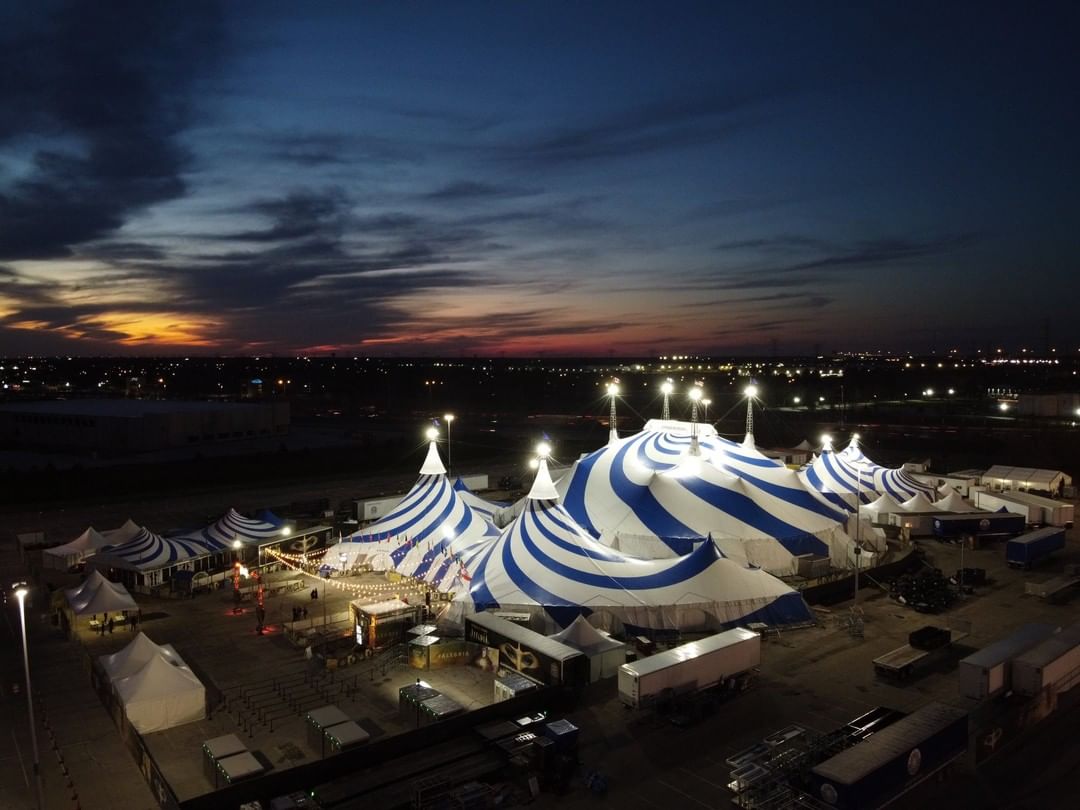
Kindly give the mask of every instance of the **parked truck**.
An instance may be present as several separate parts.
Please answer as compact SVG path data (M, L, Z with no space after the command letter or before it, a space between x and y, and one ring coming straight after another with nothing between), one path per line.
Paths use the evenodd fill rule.
M1055 686L1064 691L1080 680L1080 623L1065 629L1051 636L1013 661L1012 675L1014 692L1026 696L1035 696L1045 688Z
M1055 551L1063 550L1065 546L1065 529L1056 527L1046 527L1022 535L1009 540L1006 545L1006 561L1009 566L1028 569Z
M979 491L975 493L975 505L993 512L1004 508L1011 512L1025 515L1028 523L1033 524L1071 528L1074 521L1074 507L1071 503L1029 493L1009 490L1002 492Z
M968 535L984 536L1001 535L1014 535L1023 532L1027 522L1024 516L1012 513L1007 512L984 512L957 514L946 514L933 518L933 532L936 537L949 538L956 538Z
M1011 678L1012 662L1017 658L1055 633L1057 628L1052 624L1033 623L1024 625L1009 636L991 644L961 660L958 666L959 691L962 696L978 700L989 698L1011 690Z
M696 692L730 682L737 683L761 663L761 635L743 628L736 628L731 630L674 648L641 660L620 665L618 676L619 699L626 705L633 708L645 707L662 699L666 696Z

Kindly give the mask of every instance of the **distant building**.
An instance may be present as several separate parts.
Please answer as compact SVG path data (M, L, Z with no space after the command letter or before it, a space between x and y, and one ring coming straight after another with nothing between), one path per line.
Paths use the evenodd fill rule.
M1016 415L1021 416L1070 419L1076 417L1080 408L1080 394L1074 393L1020 393L1016 400L1015 409Z
M210 443L288 434L290 418L288 403L224 403L118 399L114 400L64 400L9 404L0 404L0 439L9 447L64 449L72 452L89 451L109 453L142 452Z

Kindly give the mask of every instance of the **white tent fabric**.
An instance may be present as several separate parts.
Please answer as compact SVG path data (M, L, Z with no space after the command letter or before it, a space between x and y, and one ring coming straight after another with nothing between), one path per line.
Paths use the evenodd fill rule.
M793 573L794 556L809 553L843 559L850 541L843 529L844 514L809 491L796 473L755 450L718 437L712 427L668 420L651 420L644 431L582 457L557 484L563 507L591 536L625 553L646 558L668 558L687 553L710 535L726 556L782 574Z
M620 666L626 662L626 644L595 628L580 614L570 625L550 638L580 651L590 659L591 682L617 675Z
M592 538L557 501L531 498L524 512L481 554L472 576L468 593L456 598L466 602L464 612L499 608L548 616L558 627L566 627L579 615L591 615L596 625L608 630L661 629L707 631L758 620L776 626L811 621L810 612L800 595L763 570L751 568L724 557L717 545L707 539L689 554L671 559L646 560L628 557ZM541 461L534 486L541 493L550 481L545 462Z
M133 641L115 654L99 656L99 661L110 682L130 677L138 672L155 656L162 656L175 665L184 666L184 662L170 644L159 645L154 642L141 631Z
M904 501L920 492L932 502L939 496L933 486L910 475L906 470L881 467L863 454L857 437L853 436L848 445L841 454L845 460L859 467L865 473L873 476L875 493L889 493L899 501Z
M362 561L377 570L395 570L402 574L424 580L443 592L460 590L461 577L468 576L468 564L479 548L492 543L499 533L494 526L468 504L442 473L423 473L424 469L437 469L441 464L435 443L431 442L420 477L399 504L385 517L327 550L323 563L336 567L341 564L341 554L346 555L345 568Z
M900 513L906 511L903 505L894 498L889 493L884 493L872 502L861 507L860 512L872 513L876 518L882 514Z
M1053 492L1063 485L1071 485L1073 479L1064 472L1053 470L1033 468L1014 467L1006 465L994 465L982 475L982 484L1005 488L1032 489Z
M231 508L228 512L208 527L189 534L184 535L177 539L191 538L207 545L220 545L228 548L238 539L244 546L257 546L280 539L284 522L269 512L264 512L260 518L248 518Z
M43 553L43 563L44 567L53 569L66 570L92 555L109 543L106 537L91 526L76 538L68 543L60 546L45 549Z
M137 610L138 606L125 587L121 584L109 581L97 571L93 571L82 585L76 588L66 590L65 594L69 605L76 615L81 615L129 610Z
M187 537L164 538L142 527L138 534L123 544L106 546L92 558L92 564L98 568L110 567L141 571L152 571L226 550L229 545L216 539Z
M204 719L206 714L205 687L188 667L172 662L162 655L151 656L144 666L132 675L114 681L113 684L128 719L139 733L145 734Z
M903 510L914 513L923 513L940 511L938 507L932 502L921 492L911 498L901 503Z
M933 504L940 510L955 513L969 513L982 511L965 499L955 489L950 489L948 494Z
M129 541L138 535L142 531L141 527L129 518L123 525L115 529L105 531L103 534L109 544L116 545L121 545Z
M507 503L490 501L480 497L471 491L461 478L456 478L453 483L453 488L461 499L475 511L490 522L494 520L495 513L506 507Z

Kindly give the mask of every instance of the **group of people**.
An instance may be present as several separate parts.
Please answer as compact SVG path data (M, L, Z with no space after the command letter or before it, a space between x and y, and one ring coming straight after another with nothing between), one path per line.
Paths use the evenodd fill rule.
M292 609L293 620L294 622L302 618L306 618L308 613L307 608L299 606L294 606Z
M96 629L103 636L107 633L112 634L117 623L114 617L110 616L108 613L104 613ZM127 611L123 611L122 615L127 623L130 632L137 632L139 621L141 617L141 609L132 615L128 615ZM97 621L96 613L91 619Z

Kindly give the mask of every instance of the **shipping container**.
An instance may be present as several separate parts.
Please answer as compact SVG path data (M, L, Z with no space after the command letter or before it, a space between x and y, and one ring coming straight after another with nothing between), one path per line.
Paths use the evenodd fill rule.
M829 805L848 810L868 810L879 805L902 789L910 782L920 779L962 753L967 744L967 713L956 707L934 702L927 705L814 767L812 777L817 796Z
M966 535L988 536L993 535L1015 535L1024 531L1027 522L1023 516L1007 512L980 512L964 514L949 514L934 518L933 534L938 537L960 537Z
M1004 510L1014 514L1021 515L1028 524L1040 523L1042 516L1041 509L1013 498L1011 492L991 492L983 490L975 492L973 500L976 507L991 512L997 512Z
M715 686L728 679L752 670L760 664L760 635L744 628L737 628L630 663L624 664L619 668L618 679L619 696L624 704L637 708L652 703L665 693L697 691Z
M1048 527L1033 531L1011 539L1006 543L1006 563L1012 567L1029 568L1055 551L1065 549L1065 530L1061 528Z
M960 660L958 667L959 691L962 696L979 700L1005 693L1012 688L1012 661L1056 632L1056 628L1053 624L1034 623L1024 625L1012 634Z
M1012 683L1014 691L1022 695L1033 696L1039 693L1044 688L1057 685L1080 670L1080 625L1074 625L1048 638L1014 660L1012 668Z
M482 645L492 651L491 656L500 670L513 670L540 683L576 687L588 685L590 677L590 663L588 657L578 650L525 627L490 613L482 612L467 617L465 621L465 641Z

